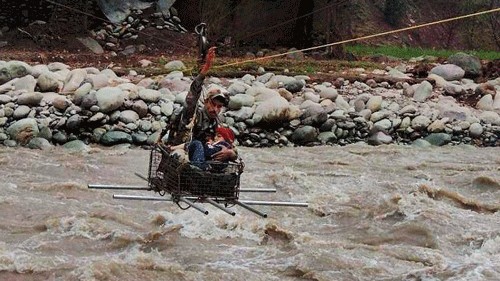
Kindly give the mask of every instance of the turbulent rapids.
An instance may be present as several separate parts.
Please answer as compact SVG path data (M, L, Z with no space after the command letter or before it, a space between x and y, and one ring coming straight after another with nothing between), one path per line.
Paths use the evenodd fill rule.
M391 145L374 147L362 144L343 146L325 146L290 148L240 148L245 160L245 169L241 176L242 189L276 189L276 193L240 193L239 200L262 200L308 202L308 208L284 208L273 206L259 206L259 211L269 214L265 219L238 207L234 217L209 204L202 204L211 214L207 216L195 210L181 210L173 202L113 199L113 190L87 189L87 183L113 183L117 185L145 186L145 181L133 173L147 174L150 152L142 149L123 147L108 148L89 146L85 152L77 153L61 148L48 151L0 147L0 238L0 280L288 280L445 280L500 280L500 229L498 224L500 200L500 161L498 148L479 148L465 145L423 148ZM123 190L123 195L134 196L142 192Z
M263 205L307 207L308 203L294 202L260 201L250 200L239 200L239 192L276 192L276 189L240 189L240 176L243 172L244 166L242 159L234 163L224 163L216 161L208 161L209 170L203 171L186 161L181 161L179 155L167 152L160 144L152 148L150 156L148 178L136 173L136 175L149 182L147 187L90 184L88 188L123 190L132 190L153 191L162 196L169 194L172 198L166 199L158 197L142 196L114 195L113 197L119 199L162 201L173 201L182 209L193 208L207 215L209 212L201 206L195 204L195 202L208 203L233 216L237 213L226 207L238 205L264 218L268 215L257 210L249 205ZM181 201L188 206L184 208L180 205Z

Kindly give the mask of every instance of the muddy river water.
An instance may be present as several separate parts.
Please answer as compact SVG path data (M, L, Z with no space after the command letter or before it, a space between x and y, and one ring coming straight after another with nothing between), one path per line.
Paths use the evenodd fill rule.
M118 200L112 198L113 194L155 195L139 191L117 191L88 189L87 184L141 185L145 182L133 173L147 174L149 150L121 147L92 147L86 152L72 153L61 148L47 151L0 147L0 280L331 280L500 280L500 148L479 148L465 145L425 148L392 145L375 147L362 144L340 147L325 146L290 148L240 148L247 167L241 177L241 188L275 188L277 193L241 193L241 199L306 202L310 205L305 208L262 206L254 207L269 214L269 218L262 218L240 207L234 207L237 216L231 216L209 205L203 205L211 214L205 215L193 209L181 210L171 202Z

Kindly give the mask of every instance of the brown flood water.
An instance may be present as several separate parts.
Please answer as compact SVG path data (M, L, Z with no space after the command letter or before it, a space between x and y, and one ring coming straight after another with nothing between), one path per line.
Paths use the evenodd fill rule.
M242 175L242 188L277 188L276 194L241 193L241 199L308 202L308 208L256 206L259 210L269 213L269 218L264 219L242 208L233 207L237 215L233 217L209 205L203 205L211 214L205 215L191 208L183 211L171 202L114 200L111 194L155 195L138 191L116 191L88 189L87 184L140 185L146 183L133 173L147 174L149 151L141 149L93 147L86 153L71 153L60 148L50 151L0 147L0 280L336 280L500 280L500 148L477 148L469 146L455 146L420 148L393 145L376 147L358 144L342 147L268 148L264 149L240 148L247 167Z

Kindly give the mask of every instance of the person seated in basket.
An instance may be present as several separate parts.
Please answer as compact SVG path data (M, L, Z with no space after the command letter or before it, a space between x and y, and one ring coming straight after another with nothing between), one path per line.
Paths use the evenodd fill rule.
M230 128L224 127L218 127L216 130L216 135L214 141L210 140L205 144L204 148L205 160L213 160L213 155L218 152L225 148L231 149L235 149L234 145L233 145L235 138L234 132ZM194 146L191 142L190 146Z
M204 143L198 140L192 140L191 142L177 145L169 148L173 151L180 149L186 150L188 153L190 163L195 166L203 170L207 170L210 166L205 161L215 160L214 155L223 149L235 149L234 144L235 136L233 132L230 128L222 127L218 127L216 130L216 134L214 139L209 139ZM220 168L224 165L216 165ZM228 160L220 162L228 162Z
M227 105L229 100L228 96L217 88L208 92L202 104L198 102L201 95L203 83L208 71L210 68L215 57L215 47L211 47L208 51L206 57L205 62L198 75L191 84L190 89L186 98L186 104L180 114L174 114L169 126L170 135L165 143L169 146L175 146L184 143L189 143L193 141L198 141L203 144L215 137L216 131L220 124L219 115ZM212 160L221 161L233 161L238 158L236 149L222 146L220 150L212 155Z

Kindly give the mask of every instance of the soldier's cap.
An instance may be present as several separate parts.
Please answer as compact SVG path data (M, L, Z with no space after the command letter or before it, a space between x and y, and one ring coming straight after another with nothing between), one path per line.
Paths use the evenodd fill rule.
M211 89L207 94L207 100L217 100L223 103L224 106L228 106L227 105L229 101L229 98L227 94L222 92L218 89Z

